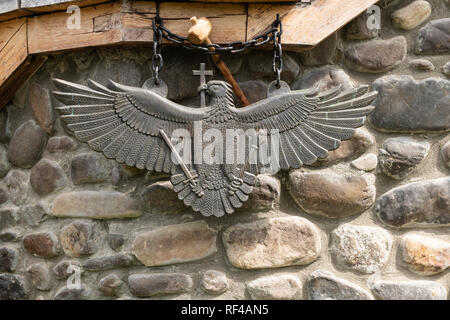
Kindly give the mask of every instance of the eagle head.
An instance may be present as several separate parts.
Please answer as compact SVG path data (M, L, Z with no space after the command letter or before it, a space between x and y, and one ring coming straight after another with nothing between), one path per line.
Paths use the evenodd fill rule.
M205 91L206 93L210 95L211 99L219 98L225 98L229 99L233 102L233 93L231 85L224 81L216 80L212 80L208 82L207 83L207 84L199 88L199 92L201 91Z

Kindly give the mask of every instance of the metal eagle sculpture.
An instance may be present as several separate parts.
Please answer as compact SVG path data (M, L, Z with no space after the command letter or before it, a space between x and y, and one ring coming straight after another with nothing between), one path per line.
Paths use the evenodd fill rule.
M108 88L89 79L87 87L54 78L54 82L59 91L52 92L62 104L56 108L67 126L81 142L87 142L91 148L120 163L146 170L171 174L171 182L180 200L205 216L231 214L247 200L257 181L256 175L262 172L267 165L258 161L248 162L252 152L275 140L275 134L279 144L276 171L296 168L314 163L317 159L326 157L329 151L337 148L341 141L351 139L356 129L364 124L366 117L374 108L370 105L377 93L364 86L344 91L340 86L324 92L313 89L292 91L264 99L244 108L235 108L231 87L225 81L212 80L202 87L210 96L209 106L201 108L191 108L173 102L148 89L123 85L109 81ZM215 129L223 133L230 128L246 130L250 129L267 130L266 139L257 139L243 151L236 148L227 151L229 155L243 154L244 163L184 163L173 146L172 133L177 129L183 129L193 134L195 122L201 122L204 130ZM205 147L206 143L202 141L200 146Z

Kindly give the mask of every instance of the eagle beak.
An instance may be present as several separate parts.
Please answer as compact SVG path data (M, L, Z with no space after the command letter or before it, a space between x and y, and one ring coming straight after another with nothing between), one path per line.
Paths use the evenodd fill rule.
M198 88L198 93L204 92L208 94L209 93L208 89L208 85L206 83L201 85Z

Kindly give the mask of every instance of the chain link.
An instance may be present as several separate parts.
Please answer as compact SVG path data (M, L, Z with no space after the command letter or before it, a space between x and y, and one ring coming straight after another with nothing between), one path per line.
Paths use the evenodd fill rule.
M163 59L161 53L161 45L163 37L169 41L180 45L189 50L198 50L210 55L226 52L237 53L241 52L250 47L263 45L273 41L273 55L272 68L275 74L277 82L276 85L278 89L280 86L280 77L283 66L281 41L282 27L281 21L278 14L270 29L248 41L235 41L224 45L214 44L198 45L191 42L187 37L183 37L171 32L168 28L164 26L162 20L159 15L159 5L157 5L157 12L156 17L152 20L153 36L153 45L152 68L156 86L159 84L159 73L163 65ZM212 47L215 50L208 50Z

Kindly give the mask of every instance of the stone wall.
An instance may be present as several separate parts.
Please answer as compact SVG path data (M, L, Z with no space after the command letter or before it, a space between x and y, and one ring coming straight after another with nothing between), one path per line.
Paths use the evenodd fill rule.
M257 189L243 208L225 218L204 218L188 209L176 197L167 177L120 165L78 142L64 128L53 108L58 104L50 94L52 77L83 83L89 78L105 84L107 79L138 87L151 77L151 49L142 47L88 50L51 56L41 69L16 95L14 99L0 114L0 299L133 299L137 298L190 299L448 299L450 257L450 143L448 135L450 123L450 23L448 1L383 1L378 4L382 7L381 31L368 30L364 13L309 53L285 53L285 67L282 77L296 90L316 85L324 89L340 84L345 88L368 83L380 93L375 102L376 108L365 127L357 130L356 135L315 165L273 176L260 176ZM214 67L203 55L177 48L165 48L162 78L168 83L170 99L195 107L200 103L196 91L200 80L190 74L206 59L209 70ZM252 103L265 97L268 83L273 80L270 51L251 51L244 54L224 57ZM67 287L67 278L71 282L81 269L81 288Z

